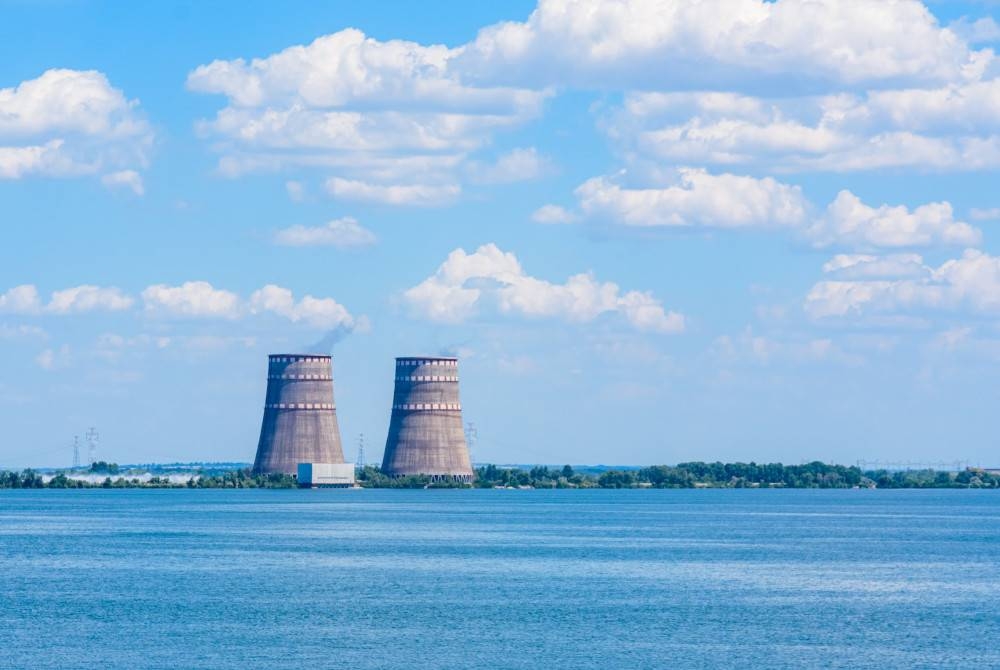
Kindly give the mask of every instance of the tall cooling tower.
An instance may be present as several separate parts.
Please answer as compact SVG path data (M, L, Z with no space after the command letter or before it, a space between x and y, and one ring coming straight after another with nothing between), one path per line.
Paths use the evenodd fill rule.
M436 479L452 479L465 482L473 481L473 473L463 428L458 386L458 362L456 358L422 357L396 358L395 386L390 425L382 466L382 472L389 476L428 475Z
M258 473L275 473L296 474L298 463L344 463L341 441L334 400L331 357L323 355L281 355L269 355L268 380L262 425L253 472Z

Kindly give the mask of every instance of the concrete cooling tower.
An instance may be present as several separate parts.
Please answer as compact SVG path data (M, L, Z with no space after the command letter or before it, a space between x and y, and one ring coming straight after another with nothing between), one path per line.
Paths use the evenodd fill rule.
M383 474L395 477L422 474L437 479L451 479L466 482L473 481L473 473L464 433L458 387L458 362L456 358L425 357L396 358L395 388L389 429L382 467Z
M262 425L253 472L266 474L273 473L296 474L298 463L343 464L344 460L334 398L331 357L325 355L281 354L269 356L268 379Z

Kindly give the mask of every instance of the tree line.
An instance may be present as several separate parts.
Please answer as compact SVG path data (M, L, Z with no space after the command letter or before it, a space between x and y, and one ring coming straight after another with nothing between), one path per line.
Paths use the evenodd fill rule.
M629 469L611 469L599 472L579 471L568 465L558 468L538 466L527 469L487 465L476 468L474 484L447 480L441 481L422 475L395 478L385 475L377 466L366 466L357 471L357 484L365 488L611 488L972 488L1000 488L1000 475L973 467L960 471L910 470L906 471L862 470L857 467L816 462L797 465L744 463L694 462ZM279 474L253 474L248 467L213 474L197 473L182 481L175 481L166 476L156 476L146 479L124 475L94 481L75 479L62 471L47 479L31 468L20 472L0 471L0 488L293 488L298 485L295 476ZM100 473L117 471L117 467L98 468Z
M113 478L109 476L100 481L83 480L72 477L63 472L58 473L47 480L39 473L30 469L20 472L0 471L0 489L37 489L41 488L62 489L103 488L108 489L137 488L293 488L297 486L297 479L291 475L277 474L253 474L249 468L242 468L215 475L196 474L183 481L175 481L166 476L154 476L147 479L135 477L121 476Z

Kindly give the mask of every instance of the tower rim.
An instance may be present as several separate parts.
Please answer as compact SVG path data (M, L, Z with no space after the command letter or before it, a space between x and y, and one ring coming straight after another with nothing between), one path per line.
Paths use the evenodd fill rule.
M300 352L297 353L284 353L268 354L269 359L285 357L301 357L318 358L333 359L331 354Z
M426 360L433 361L458 361L458 356L405 356L403 357L396 357L395 360L398 361Z

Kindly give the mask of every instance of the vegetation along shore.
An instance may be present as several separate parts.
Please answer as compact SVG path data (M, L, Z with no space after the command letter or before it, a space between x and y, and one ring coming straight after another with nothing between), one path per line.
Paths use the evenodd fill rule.
M706 462L688 462L672 466L662 465L630 469L608 469L598 473L577 471L569 465L558 468L539 466L527 469L487 465L476 468L476 478L473 484L433 481L427 476L387 477L375 465L358 469L357 484L364 488L597 488L881 488L1000 488L1000 471L975 468L953 471L924 469L899 471L863 470L857 467L814 462L800 465ZM84 471L61 471L43 474L30 469L19 472L0 471L0 489L35 488L296 488L297 482L293 476L277 474L255 475L247 468L237 468L222 472L206 470L187 473L158 475L121 469L116 465L101 462Z

